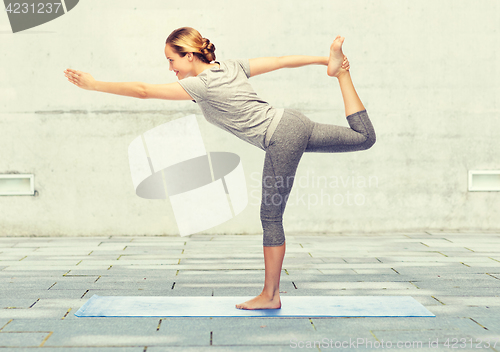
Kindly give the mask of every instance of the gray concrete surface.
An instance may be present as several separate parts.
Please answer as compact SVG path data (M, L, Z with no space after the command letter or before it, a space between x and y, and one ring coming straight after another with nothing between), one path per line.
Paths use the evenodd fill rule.
M423 351L450 350L471 351L500 351L500 233L454 233L421 231L414 233L392 233L372 235L323 235L289 234L281 281L282 295L319 296L410 295L435 314L435 318L78 318L73 315L92 295L203 296L246 296L260 293L264 278L261 236L247 235L222 236L200 235L185 238L168 236L100 237L4 237L0 238L0 346L1 350L30 351L38 349L45 351L199 351L376 350L387 349L401 351L411 348Z
M127 147L134 138L160 124L195 113L208 151L232 151L240 155L247 180L250 204L240 216L207 232L212 233L259 233L260 178L264 156L263 152L206 122L193 102L141 100L80 90L66 82L62 71L69 67L92 73L96 79L108 81L141 81L151 83L167 83L176 81L163 54L164 42L171 30L188 25L196 28L216 45L218 59L292 55L327 55L331 41L339 34L347 37L343 48L351 63L352 78L376 128L378 141L369 151L332 155L305 155L297 173L303 183L296 183L287 208L287 230L301 232L372 232L434 230L500 230L497 215L499 192L467 192L467 170L498 170L498 99L500 31L500 2L496 0L469 1L465 0L397 0L309 1L287 0L224 1L86 0L62 17L35 28L12 35L5 12L0 11L0 174L14 172L34 174L37 197L0 197L0 232L10 236L45 235L49 236L170 235L178 232L169 202L141 200L134 193L128 164ZM251 79L257 93L276 107L297 108L315 121L347 126L337 81L326 76L325 67L307 67L274 72ZM317 185L325 177L329 183Z

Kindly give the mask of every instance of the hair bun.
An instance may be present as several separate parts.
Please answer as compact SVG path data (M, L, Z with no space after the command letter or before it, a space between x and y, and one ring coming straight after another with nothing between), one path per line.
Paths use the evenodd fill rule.
M206 59L209 62L211 62L215 60L215 53L214 55L215 49L215 45L212 43L211 43L209 39L205 38L203 38L203 42L202 45L201 50L200 50L202 54Z
M209 39L205 38L203 38L203 43L201 49L201 51L208 50L210 52L214 52L215 50L215 46L211 43Z

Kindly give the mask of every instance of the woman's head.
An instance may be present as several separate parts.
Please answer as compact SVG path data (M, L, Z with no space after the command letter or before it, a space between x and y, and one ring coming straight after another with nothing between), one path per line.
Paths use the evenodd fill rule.
M184 57L186 54L191 53L201 61L204 63L210 63L216 59L215 52L215 46L207 38L203 38L197 30L189 27L183 27L173 31L168 37L166 41L166 45L170 46L171 49L181 57Z

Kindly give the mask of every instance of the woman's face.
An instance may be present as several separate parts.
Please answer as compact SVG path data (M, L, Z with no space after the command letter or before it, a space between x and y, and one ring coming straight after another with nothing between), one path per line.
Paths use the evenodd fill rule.
M166 57L169 62L169 70L175 72L179 80L187 77L192 76L192 72L194 68L193 65L193 56L190 52L183 57L178 54L171 48L169 44L166 44L165 49L165 53Z

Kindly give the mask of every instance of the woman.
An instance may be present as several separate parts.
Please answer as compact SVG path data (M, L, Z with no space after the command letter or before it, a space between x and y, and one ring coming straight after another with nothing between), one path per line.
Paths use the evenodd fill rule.
M282 220L286 202L291 190L295 173L303 152L344 152L368 149L375 143L375 132L364 107L355 90L349 72L349 63L342 51L343 37L337 36L331 45L329 57L307 56L291 56L258 58L247 60L228 60L221 62L215 61L215 46L193 28L183 27L172 32L166 40L165 55L169 62L169 69L175 73L180 81L167 84L148 84L139 82L117 83L96 81L90 74L72 69L65 70L65 75L70 82L81 88L145 99L192 100L198 104L207 120L265 151L262 185L261 219L263 230L263 247L265 266L265 281L262 293L249 301L235 305L240 309L274 309L281 308L279 289L280 275L286 246ZM299 67L314 64L327 66L327 74L338 79L343 97L346 115L350 128L312 122L298 111L275 109L257 96L248 82L248 78L283 68Z

